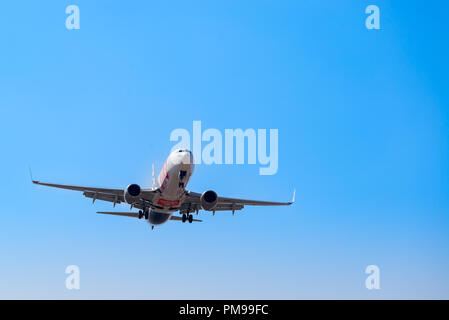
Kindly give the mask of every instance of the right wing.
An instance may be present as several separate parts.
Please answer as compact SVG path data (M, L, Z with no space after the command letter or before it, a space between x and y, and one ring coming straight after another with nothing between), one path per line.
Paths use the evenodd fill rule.
M57 188L79 191L82 191L85 197L93 199L93 201L98 200L113 202L114 206L123 202L125 202L124 195L125 190L121 189L97 188L93 187L77 186L60 184L46 183L34 180L32 182L35 184ZM149 205L146 204L152 204L154 195L156 192L156 190L150 189L142 189L140 199L140 201L132 205L140 210Z

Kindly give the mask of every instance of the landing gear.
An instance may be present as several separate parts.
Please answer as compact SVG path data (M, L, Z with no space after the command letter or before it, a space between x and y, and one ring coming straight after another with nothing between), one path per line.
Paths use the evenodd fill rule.
M185 186L184 182L183 181L184 177L187 175L187 171L183 170L179 171L179 177L180 181L179 184L179 188L184 188Z
M183 180L184 176L185 177L187 173L187 171L182 170L179 172L179 176L180 180Z
M194 222L193 221L193 215L188 213L189 214L183 214L182 217L182 221L184 224L187 220L190 223Z
M148 209L143 209L145 210L139 210L138 214L138 218L141 219L143 217L145 217L146 221L147 219L148 221L149 211Z

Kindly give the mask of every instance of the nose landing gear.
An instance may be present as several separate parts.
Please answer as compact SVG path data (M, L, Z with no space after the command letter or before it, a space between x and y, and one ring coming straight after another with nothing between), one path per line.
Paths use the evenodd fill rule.
M179 173L179 177L181 181L182 181L187 174L187 171L181 170Z
M187 171L183 170L182 170L180 171L179 172L179 178L180 182L179 183L179 188L183 188L185 187L185 183L183 181L187 174Z

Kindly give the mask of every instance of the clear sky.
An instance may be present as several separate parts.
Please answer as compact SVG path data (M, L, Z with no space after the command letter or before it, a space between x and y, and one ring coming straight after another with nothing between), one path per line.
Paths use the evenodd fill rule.
M449 298L449 177L448 4L442 1L143 1L19 1L3 1L0 7L0 122L1 144L0 169L2 204L0 208L0 298L268 298L376 298ZM296 202L293 207L268 208L248 207L235 215L200 213L205 222L192 225L172 222L152 231L147 223L132 218L96 215L97 210L112 210L112 204L98 201L94 205L80 193L31 185L27 167L32 166L34 178L58 183L121 188L130 183L151 185L151 163L159 170L174 143L168 139L175 128L191 129L193 120L201 120L203 128L279 129L279 169L275 176L259 176L259 165L198 165L188 187L198 192L213 188L219 195L281 201L288 201L296 187ZM78 264L81 272L80 291L65 289L65 267ZM65 29L65 7L73 3L80 7L80 30ZM380 30L365 29L365 8L372 3L380 7ZM365 289L365 267L374 264L380 267L380 290ZM128 210L129 206L117 206L116 210Z

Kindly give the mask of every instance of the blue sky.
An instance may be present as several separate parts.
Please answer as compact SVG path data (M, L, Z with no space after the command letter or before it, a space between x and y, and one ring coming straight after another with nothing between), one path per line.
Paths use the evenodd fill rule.
M0 4L0 108L2 204L0 211L0 298L205 298L287 298L364 299L393 298L449 298L449 198L448 55L447 4L442 2L388 1L172 1L168 3L152 1L77 1L16 1ZM219 195L287 201L296 187L296 202L293 207L269 208L248 207L235 215L202 213L203 223L189 225L173 222L153 231L142 220L96 215L96 210L111 210L112 204L98 202L93 205L79 193L34 186L29 181L28 166L32 167L35 178L51 182L120 188L135 182L149 187L153 161L159 170L174 143L168 140L173 128L191 129L193 120L201 120L203 128L279 129L279 169L276 175L260 176L259 165L198 165L188 187L198 192L213 188ZM71 292L65 288L65 267L75 263L81 270L81 290ZM80 6L81 30L65 29L65 8L72 3ZM365 29L365 8L372 3L380 7L381 30ZM372 264L380 266L380 290L365 289L365 267Z

